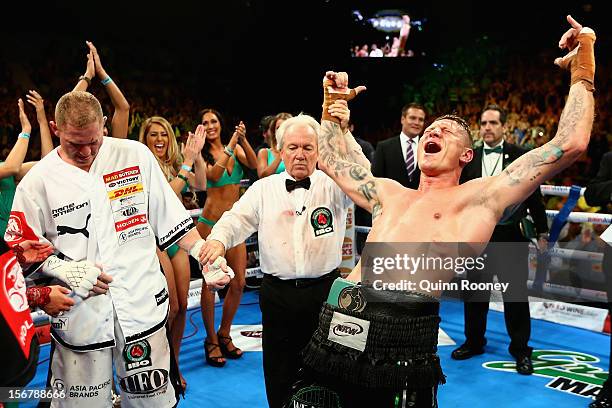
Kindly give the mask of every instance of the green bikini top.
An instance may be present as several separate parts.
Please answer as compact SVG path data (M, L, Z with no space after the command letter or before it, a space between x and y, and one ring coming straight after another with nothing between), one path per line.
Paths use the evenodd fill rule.
M235 157L233 170L231 175L228 174L227 169L223 172L222 176L215 182L207 180L207 188L215 187L219 187L232 184L240 184L242 178L244 174L242 167L239 162L234 153L231 157Z
M274 157L271 149L268 148L267 156L268 158L267 162L268 166L272 164L274 160ZM285 171L285 165L282 159L276 170L275 174L279 174Z

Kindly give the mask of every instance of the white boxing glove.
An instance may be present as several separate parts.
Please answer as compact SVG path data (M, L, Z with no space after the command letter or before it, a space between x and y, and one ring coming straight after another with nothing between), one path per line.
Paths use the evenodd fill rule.
M97 282L98 276L103 272L89 261L67 261L59 259L56 255L52 255L45 260L42 265L42 272L46 275L51 276L60 280L69 285L76 295L84 299L89 296L89 292Z
M209 265L205 265L202 270L202 274L205 281L207 285L212 285L219 281L223 279L225 275L228 275L231 279L235 277L235 274L231 267L228 266L226 261L224 257L218 256L214 263ZM223 264L228 271L223 271L222 264Z

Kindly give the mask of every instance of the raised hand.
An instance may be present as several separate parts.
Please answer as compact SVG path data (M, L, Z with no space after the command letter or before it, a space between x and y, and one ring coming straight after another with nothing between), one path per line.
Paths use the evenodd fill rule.
M570 70L571 74L571 85L582 81L588 91L594 91L595 58L594 55L594 45L596 38L595 32L588 27L584 27L568 14L567 20L571 27L562 36L558 44L561 49L568 49L570 52L563 57L555 59L554 63L564 69Z
M196 135L190 132L189 132L187 140L184 144L181 145L181 152L186 161L187 159L193 163L200 152L202 147L201 147Z
M18 100L19 117L21 125L22 131L22 132L30 134L32 129L31 124L25 112L23 100L20 97Z
M87 55L87 61L86 70L84 76L85 76L90 79L92 79L95 75L95 65L93 53L90 50Z
M331 104L338 100L350 101L359 93L366 90L366 86L358 86L353 89L348 88L348 74L345 72L341 72L337 73L329 70L323 78L323 84L324 96L323 105L322 120L328 120L336 123L340 123L340 119L331 115L328 111Z
M101 80L105 79L107 76L106 72L103 67L101 63L101 60L96 48L92 42L90 41L86 41L87 46L88 46L94 62L95 68L95 73L98 77Z
M204 126L200 124L196 129L194 134L193 132L194 138L194 139L197 145L198 151L199 152L201 151L205 143L206 139L206 131Z
M42 97L37 91L33 90L29 90L27 95L26 96L27 102L34 106L37 114L37 116L44 115L45 113L44 103L44 99Z
M238 142L239 144L243 144L246 140L246 128L243 122L241 120L238 125L235 128L234 136L237 136Z
M348 129L350 116L350 111L348 107L348 102L345 100L339 99L334 102L328 107L328 111L329 115L339 120L340 126L344 133Z

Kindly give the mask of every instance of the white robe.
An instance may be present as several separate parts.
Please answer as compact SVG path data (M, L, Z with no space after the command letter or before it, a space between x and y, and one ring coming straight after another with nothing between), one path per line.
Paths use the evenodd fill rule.
M146 146L138 142L105 137L88 173L61 160L57 148L36 164L18 185L5 238L11 246L25 239L32 239L50 243L68 260L89 260L114 278L106 295L92 296L80 302L76 295L77 304L62 316L52 319L52 337L62 345L76 351L95 350L114 346L113 306L127 343L132 342L152 334L164 326L168 310L168 294L166 281L161 271L155 248L157 243L162 251L183 237L195 225L165 178L156 159Z

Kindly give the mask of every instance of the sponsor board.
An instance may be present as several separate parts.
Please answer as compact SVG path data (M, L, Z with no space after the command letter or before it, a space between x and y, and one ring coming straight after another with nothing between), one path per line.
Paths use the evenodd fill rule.
M609 373L593 364L601 361L597 357L581 352L561 350L533 350L532 357L534 371L533 375L551 379L544 387L557 391L571 394L584 398L594 399L601 389L603 384L608 377ZM516 363L512 361L492 361L483 364L484 368L516 374Z

